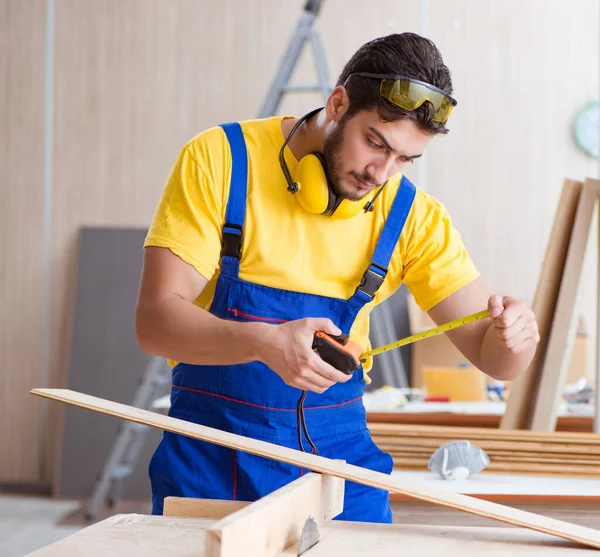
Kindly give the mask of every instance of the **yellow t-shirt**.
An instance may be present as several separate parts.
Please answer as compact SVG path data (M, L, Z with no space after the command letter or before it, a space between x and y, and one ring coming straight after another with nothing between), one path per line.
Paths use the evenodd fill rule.
M241 122L248 153L248 185L243 247L239 275L241 279L275 288L346 299L351 297L368 266L400 182L400 174L390 180L377 200L373 212L360 211L355 218L338 220L306 212L289 191L277 157L285 138L281 129L282 116ZM231 168L231 158L228 141L221 127L213 127L199 134L183 147L171 171L161 196L144 245L169 248L210 281L195 303L206 310L211 305L219 272L222 228L228 199ZM369 315L373 308L391 295L404 282L422 310L426 311L479 275L442 204L418 188L414 202L391 260L386 279L373 300L360 310L349 336L366 350L370 349L369 334ZM284 156L292 174L298 161L287 147ZM371 370L372 361L364 365L365 371Z

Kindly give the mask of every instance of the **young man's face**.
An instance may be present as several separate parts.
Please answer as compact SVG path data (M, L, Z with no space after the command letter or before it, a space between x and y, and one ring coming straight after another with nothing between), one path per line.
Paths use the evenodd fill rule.
M350 200L359 200L375 188L381 185L394 175L400 172L422 154L431 137L420 130L412 120L402 120L384 123L380 121L377 111L373 109L359 112L347 120L342 118L340 122L326 138L324 148L324 154L333 188L341 195Z

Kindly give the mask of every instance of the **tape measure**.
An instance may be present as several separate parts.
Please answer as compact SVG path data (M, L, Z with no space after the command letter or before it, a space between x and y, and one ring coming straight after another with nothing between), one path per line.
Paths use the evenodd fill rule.
M485 310L447 323L428 330L385 345L367 352L362 352L362 347L349 339L349 335L345 334L337 336L330 335L322 331L315 332L312 349L325 361L334 367L349 375L360 368L361 364L368 358L405 345L481 320L489 316L489 311Z
M364 353L359 356L359 360L363 362L368 358L408 344L452 330L483 319L489 317L489 310L484 310L469 316L455 320L420 333L415 334L405 338L382 346Z

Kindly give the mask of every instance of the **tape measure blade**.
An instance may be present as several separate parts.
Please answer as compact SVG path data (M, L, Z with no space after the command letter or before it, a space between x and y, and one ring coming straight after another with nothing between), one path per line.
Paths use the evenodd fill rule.
M369 357L374 356L405 345L454 329L480 320L489 317L489 310L484 310L474 314L443 324L420 333L412 335L398 341L395 341L364 353L359 357L362 362Z

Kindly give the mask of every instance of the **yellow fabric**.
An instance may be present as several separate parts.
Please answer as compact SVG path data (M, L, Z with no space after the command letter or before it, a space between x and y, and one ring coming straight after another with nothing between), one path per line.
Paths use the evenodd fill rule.
M243 251L240 269L240 279L272 287L346 299L353 294L371 258L400 181L399 175L390 181L376 202L374 212L366 214L362 211L353 219L337 220L307 212L287 190L285 179L279 165L278 156L284 138L281 128L282 116L266 119L241 122L249 157L249 176ZM221 234L229 191L231 157L227 137L219 126L200 133L183 147L166 182L144 245L169 248L210 281L195 303L205 309L209 308L214 294L220 258ZM468 255L459 234L453 227L446 209L434 198L417 188L416 197L390 264L387 278L373 300L361 310L350 333L351 338L367 350L371 347L369 340L369 314L375 305L386 299L404 282L424 312L478 276L478 272ZM292 173L298 162L286 147L286 161ZM364 366L366 372L372 368L370 360Z

